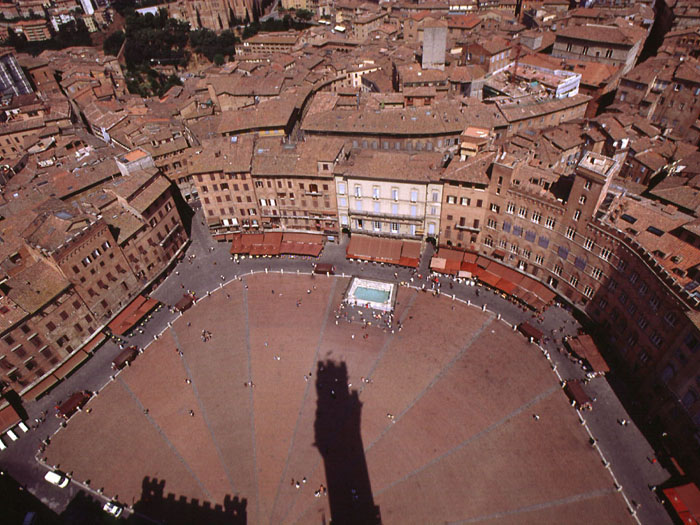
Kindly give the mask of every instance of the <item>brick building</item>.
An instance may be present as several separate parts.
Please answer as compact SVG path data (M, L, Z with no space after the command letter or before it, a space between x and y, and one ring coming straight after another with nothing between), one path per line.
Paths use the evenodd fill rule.
M252 178L264 229L280 229L288 231L309 231L335 235L340 234L334 179L334 169L343 156L345 142L341 139L329 139L317 138L295 143L274 138L257 139L253 155Z
M567 59L585 60L613 65L622 67L623 73L628 71L633 67L645 41L647 34L646 30L633 26L620 26L588 24L584 25L571 25L561 28L557 31L552 54L555 57Z

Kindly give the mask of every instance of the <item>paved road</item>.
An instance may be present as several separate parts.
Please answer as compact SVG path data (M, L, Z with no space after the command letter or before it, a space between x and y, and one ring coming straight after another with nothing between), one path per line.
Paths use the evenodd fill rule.
M617 421L621 419L631 420L605 378L597 377L585 386L595 401L593 411L583 413L589 430L595 437L600 451L610 464L610 469L633 507L639 506L636 512L641 523L670 524L671 520L648 487L663 483L670 475L658 464L649 462L654 453L649 444L633 423L623 427ZM73 392L80 390L97 391L111 379L110 363L120 350L117 342L109 341L102 346L89 361L42 399L27 404L28 422L32 423L45 412L49 414L44 421L0 454L0 467L8 472L53 510L60 513L81 489L73 483L66 489L55 488L42 480L47 468L34 459L43 439L50 437L59 427L59 421L53 415L53 407ZM193 221L192 241L183 260L173 270L169 277L151 295L168 305L176 304L186 290L192 290L200 297L236 276L253 271L262 271L309 272L316 261L308 258L293 257L242 259L235 262L228 252L229 244L212 241L198 209ZM434 249L430 246L426 249L417 272L380 264L350 262L345 259L345 242L338 244L327 243L319 262L330 262L336 266L336 273L353 274L386 280L413 281L412 285L421 286L429 272L429 262ZM580 365L558 351L561 335L574 335L580 327L569 311L560 307L550 307L544 314L538 327L550 338L542 345L550 354L563 379L584 378L585 374ZM448 278L441 278L442 292L479 305L485 305L511 323L533 321L532 313L481 287L458 283ZM176 317L168 308L162 308L126 339L129 343L144 347Z

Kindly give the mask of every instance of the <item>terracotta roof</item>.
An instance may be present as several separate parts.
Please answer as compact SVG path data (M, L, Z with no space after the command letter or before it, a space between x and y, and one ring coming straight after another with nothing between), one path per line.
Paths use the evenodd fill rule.
M349 178L376 179L381 180L392 180L404 182L415 182L425 184L439 180L441 171L442 154L435 152L410 153L406 152L390 152L366 150L352 150L348 159L336 166L334 172L335 176L343 176Z
M40 260L6 281L5 286L9 287L8 297L28 313L33 314L72 285L56 270L48 264Z
M489 179L487 172L496 154L492 152L486 154L466 159L463 161L456 159L451 162L444 171L441 177L444 180L474 183L488 185Z
M557 37L588 41L598 43L610 43L619 45L632 47L634 44L643 39L646 32L644 31L638 34L626 28L611 26L592 24L584 25L571 25L559 28L557 32Z

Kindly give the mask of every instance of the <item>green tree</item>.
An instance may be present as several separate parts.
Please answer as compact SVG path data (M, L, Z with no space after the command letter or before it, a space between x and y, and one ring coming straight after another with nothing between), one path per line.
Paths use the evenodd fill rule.
M103 50L106 55L111 55L116 56L118 53L124 41L125 37L125 33L121 30L113 33L106 38L103 44Z

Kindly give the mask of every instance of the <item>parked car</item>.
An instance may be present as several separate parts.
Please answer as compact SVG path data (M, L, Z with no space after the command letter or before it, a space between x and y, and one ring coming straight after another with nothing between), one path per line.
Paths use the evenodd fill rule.
M50 471L46 473L44 479L50 483L59 487L60 488L64 488L70 483L70 479L67 475L60 471L56 470L57 471Z
M90 392L84 391L73 393L65 402L56 406L56 416L60 418L68 419L90 399L92 395Z
M122 514L123 510L123 506L117 502L111 501L107 501L103 507L104 511L113 516L118 518Z

